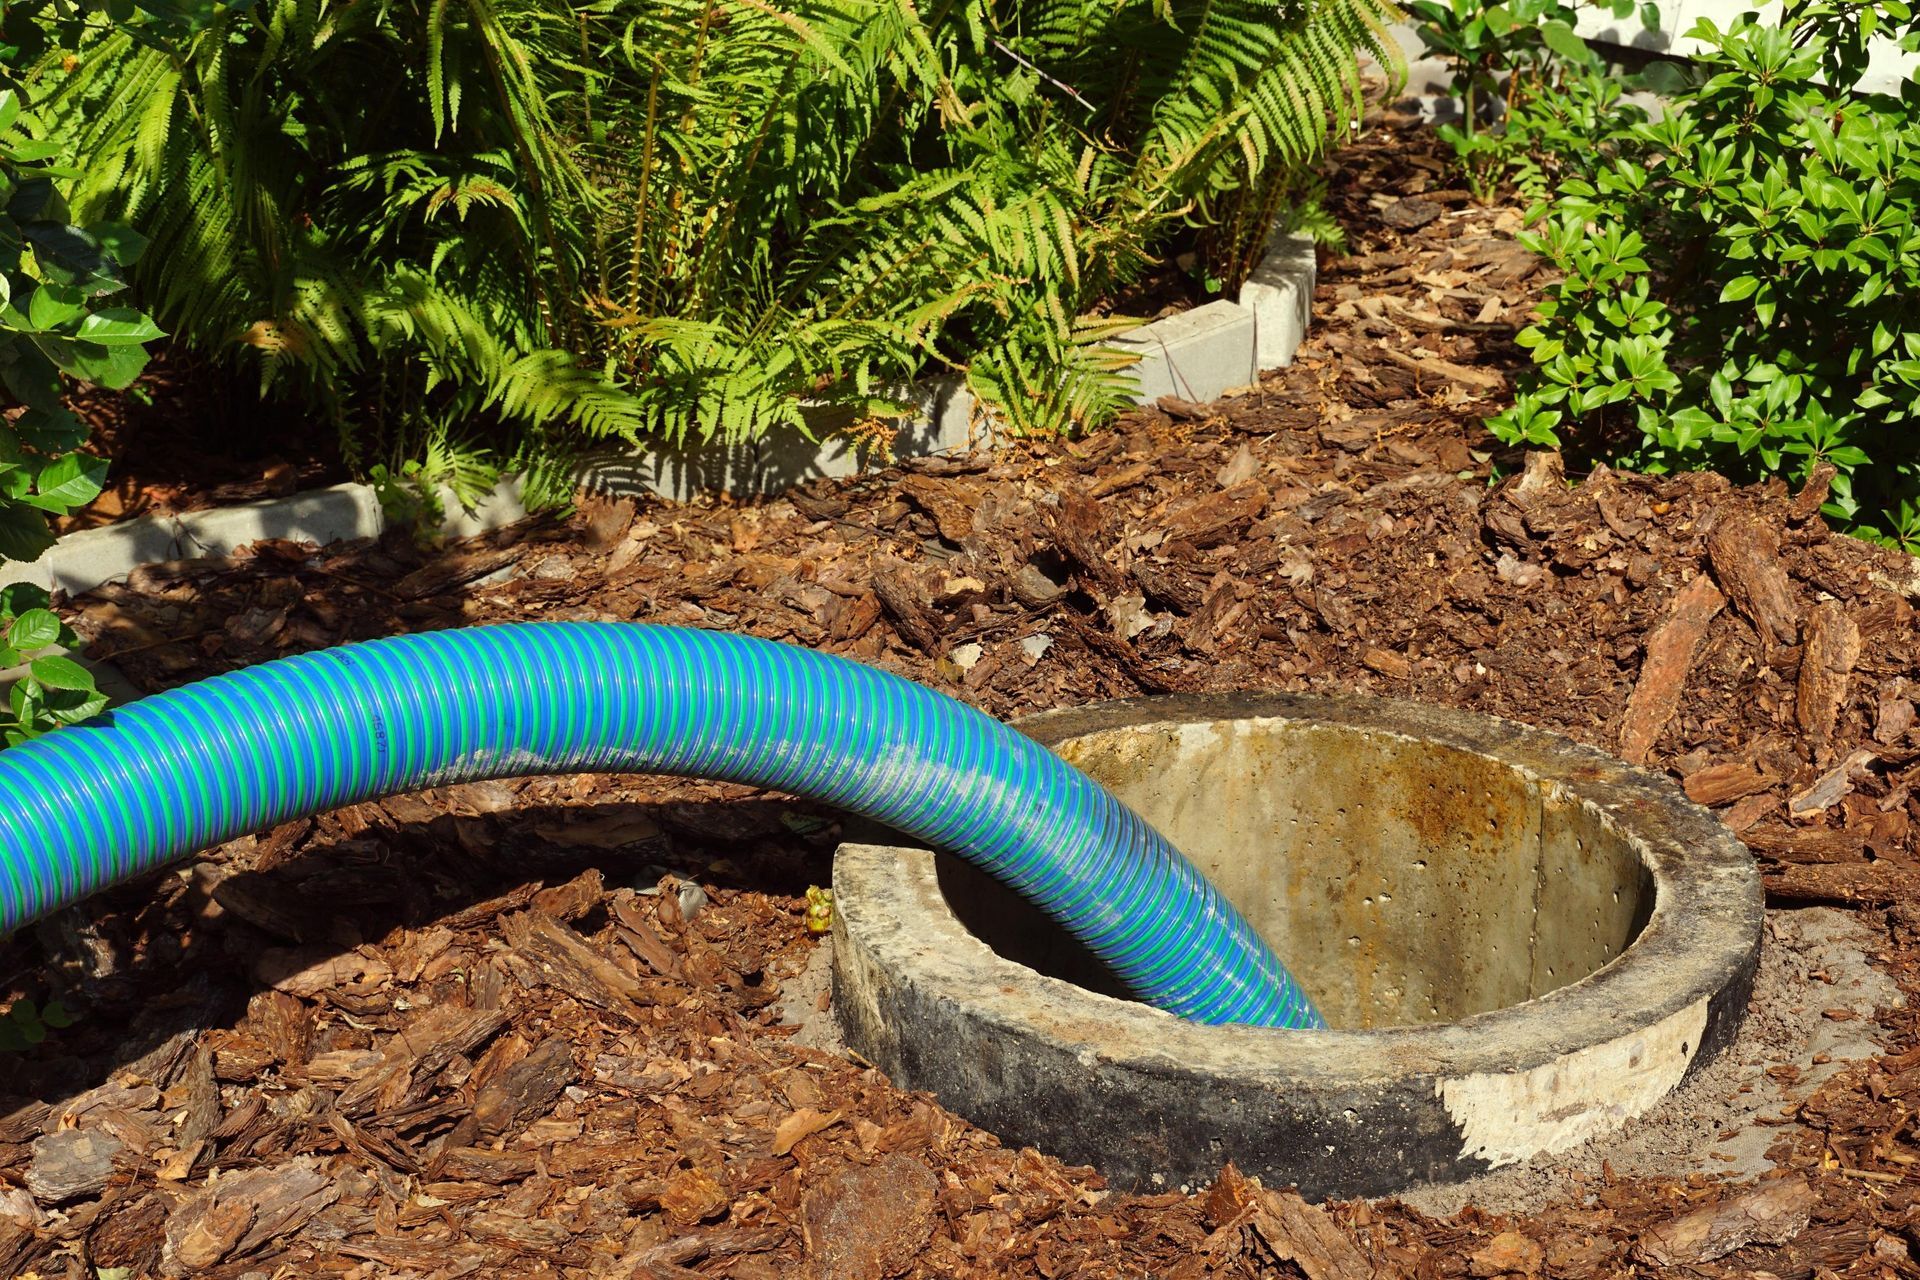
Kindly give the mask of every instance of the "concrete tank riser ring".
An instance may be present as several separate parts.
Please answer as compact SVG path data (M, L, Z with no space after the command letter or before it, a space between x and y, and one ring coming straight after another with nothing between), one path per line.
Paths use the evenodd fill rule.
M1017 726L1094 776L1174 840L1254 923L1317 1000L1335 1029L1302 1032L1190 1024L1124 998L1098 964L994 887L922 848L844 844L835 858L834 1007L850 1045L907 1088L932 1090L950 1108L1010 1141L1097 1167L1118 1185L1143 1189L1208 1181L1225 1161L1314 1197L1387 1194L1424 1183L1446 1183L1578 1144L1643 1113L1731 1042L1751 994L1764 908L1757 870L1741 843L1669 782L1552 734L1469 713L1393 701L1269 694L1142 699L1031 717Z

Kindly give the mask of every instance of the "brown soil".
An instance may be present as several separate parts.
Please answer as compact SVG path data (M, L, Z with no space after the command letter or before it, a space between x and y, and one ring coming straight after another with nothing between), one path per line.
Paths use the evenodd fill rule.
M178 354L162 354L128 394L82 387L73 406L90 428L87 450L111 459L104 491L90 505L55 523L61 534L146 515L176 513L269 498L345 481L351 477L338 452L336 433L326 422L305 419L284 403L263 401L251 385Z
M1334 191L1357 252L1327 267L1312 341L1292 369L1213 407L1165 402L1089 439L827 483L767 504L608 502L432 553L395 540L325 549L266 543L230 560L160 567L74 603L75 623L147 689L344 640L504 619L628 619L730 628L846 654L939 686L1000 716L1145 692L1271 688L1369 691L1498 713L1638 757L1682 780L1755 849L1776 910L1768 979L1754 1034L1707 1087L1738 1095L1747 1054L1773 1082L1777 1169L1718 1178L1700 1169L1761 1167L1749 1144L1731 1162L1693 1159L1750 1119L1680 1100L1638 1164L1574 1158L1553 1185L1438 1216L1393 1201L1312 1208L1232 1174L1193 1194L1134 1196L979 1130L794 1029L825 995L800 893L826 880L837 817L806 803L710 783L588 776L451 787L291 823L98 896L0 947L0 985L81 1008L80 1023L0 1066L0 1275L819 1277L1914 1276L1920 1021L1857 971L1863 950L1909 995L1920 981L1915 708L1920 672L1913 561L1827 532L1811 493L1599 472L1565 484L1548 458L1489 486L1490 447L1475 425L1504 396L1513 327L1540 281L1509 235L1517 216L1456 199L1427 138L1378 128L1346 160ZM1809 903L1844 913L1855 969L1815 960ZM1849 1038L1819 1050L1809 1010Z

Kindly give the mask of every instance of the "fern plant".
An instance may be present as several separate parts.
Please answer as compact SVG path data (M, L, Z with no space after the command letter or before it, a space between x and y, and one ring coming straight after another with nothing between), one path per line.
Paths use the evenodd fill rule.
M85 174L76 206L141 227L154 242L135 278L141 300L181 339L258 368L262 386L312 396L340 426L351 458L398 468L431 452L491 447L497 465L541 464L551 490L563 488L568 448L592 439L731 440L819 428L821 407L866 420L902 413L901 390L916 375L951 370L1015 430L1054 432L1101 419L1125 400L1131 381L1093 304L1143 273L1182 226L1235 229L1201 241L1227 283L1247 266L1244 228L1265 223L1298 176L1360 113L1359 53L1394 66L1387 0L875 0L262 0L224 11L178 50L150 47L134 32L97 32L46 63L57 127Z

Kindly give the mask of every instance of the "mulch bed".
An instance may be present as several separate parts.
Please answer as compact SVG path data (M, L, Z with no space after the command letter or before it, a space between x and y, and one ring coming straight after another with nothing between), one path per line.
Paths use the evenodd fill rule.
M1211 1187L1147 1196L1110 1192L1094 1172L1014 1149L859 1064L796 1043L779 1006L811 955L803 889L826 882L838 817L807 803L712 783L586 776L449 787L287 824L90 900L0 947L0 983L81 1008L81 1021L0 1067L0 1273L57 1276L1081 1277L1913 1276L1920 1055L1911 1013L1887 1014L1888 1052L1845 1071L1799 1109L1805 1127L1761 1183L1598 1179L1579 1198L1532 1215L1427 1217L1392 1202L1315 1208L1224 1171ZM1470 205L1425 135L1378 127L1344 159L1333 189L1355 253L1326 265L1312 339L1292 368L1211 407L1166 401L1086 440L890 470L759 504L607 501L438 551L390 540L325 549L266 542L233 559L160 566L73 603L75 623L140 684L154 689L291 652L403 631L504 620L621 619L727 628L842 653L938 686L999 716L1142 693L1263 688L1364 691L1459 706L1544 726L1670 772L1751 845L1776 903L1843 903L1884 936L1894 977L1919 991L1916 562L1828 532L1812 491L1599 472L1567 480L1548 456L1490 486L1497 452L1475 425L1507 395L1515 328L1542 280L1511 237L1517 215Z

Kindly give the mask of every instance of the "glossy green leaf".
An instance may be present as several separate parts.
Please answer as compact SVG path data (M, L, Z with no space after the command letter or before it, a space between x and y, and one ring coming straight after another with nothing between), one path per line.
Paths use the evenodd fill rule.
M75 288L46 282L35 289L29 297L26 313L29 324L35 329L43 331L57 330L82 315L85 310L85 297Z
M62 623L58 616L47 609L34 609L22 614L13 621L7 631L7 646L24 653L30 653L56 643L61 635Z
M89 314L81 323L77 335L80 339L107 346L139 345L166 336L151 319L137 311L125 308L105 308Z
M36 483L36 503L49 509L63 512L86 504L99 494L109 464L106 459L74 452L55 460L40 473Z
M48 689L70 691L93 691L95 684L92 674L83 666L69 658L61 656L50 656L32 660L29 669L32 676Z

